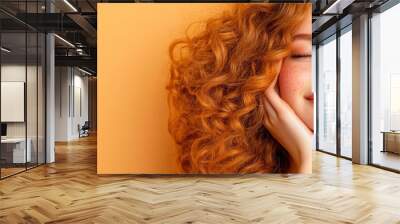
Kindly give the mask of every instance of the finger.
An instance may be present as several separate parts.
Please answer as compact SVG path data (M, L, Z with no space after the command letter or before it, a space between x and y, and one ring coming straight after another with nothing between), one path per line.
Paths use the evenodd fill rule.
M280 71L282 64L282 60L280 60L277 64L273 65L270 69L271 70L276 74L271 83L272 84L270 84L268 89L272 89L277 87L277 85L279 77ZM274 71L275 70L277 71Z
M280 66L281 68L282 61L280 61L278 66L272 68L278 68L278 69L274 78L269 86L266 90L264 94L267 95L268 98L273 97L275 96L273 95L278 95L279 97L279 90L278 83L280 71Z
M277 85L279 77L279 74L277 74L274 78L269 86L266 91L271 91L277 87L279 85Z
M271 104L265 96L263 99L263 103L264 109L266 113L266 116L267 120L270 124L270 125L274 122L272 121L276 121L277 117L277 114L275 110Z
M278 79L278 75L276 75L269 87L266 90L264 94L265 95L263 99L265 101L264 104L266 108L265 109L271 110L271 109L275 111L271 112L270 114L276 114L276 112L274 108L269 101L273 94L274 95L276 93L276 89L277 85L276 84Z
M267 98L268 102L269 101L276 99L276 96L279 96L278 85L277 86L278 74L274 79L271 84L267 89L265 92L265 94ZM273 103L274 106L275 104L275 102L271 102Z
M265 93L267 100L274 109L275 110L277 115L283 115L287 113L288 111L292 111L295 112L292 109L285 101L281 99L280 94L279 96L278 91L275 87L274 89L270 90Z

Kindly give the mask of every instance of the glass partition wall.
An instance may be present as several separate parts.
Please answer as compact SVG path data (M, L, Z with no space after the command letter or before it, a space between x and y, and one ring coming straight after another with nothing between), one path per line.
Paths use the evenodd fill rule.
M336 36L332 36L323 42L319 44L317 52L318 56L318 93L317 101L318 107L318 148L319 150L335 154L336 152L336 135L337 131L336 126L336 80L337 76L336 71Z
M368 30L368 49L369 53L368 64L368 164L400 173L400 64L397 56L400 51L400 46L398 42L400 34L396 29L398 21L400 21L400 4L395 1L389 1L369 13ZM352 160L352 54L352 42L357 40L353 40L352 33L352 26L349 25L329 38L316 45L317 70L316 70L318 95L317 100L317 150L325 152Z
M10 15L0 10L0 17L1 21L10 21L7 23L0 22L0 43L1 49L0 64L1 68L0 78L1 84L0 88L1 92L0 105L1 136L0 153L0 178L2 179L15 174L45 163L45 56L45 34L22 22L17 20ZM39 8L40 1L20 1L17 6L25 12L35 13ZM11 22L13 26L6 26Z
M30 157L30 151L25 150L31 146L29 142L27 146L26 130L27 126L25 117L26 113L25 107L26 81L26 32L5 33L1 32L1 45L2 49L1 56L1 108L1 143L0 147L1 153L1 178L26 170L26 159ZM27 161L30 162L29 158Z
M369 159L371 164L388 169L400 172L400 78L400 64L398 59L398 55L400 51L400 43L399 45L400 34L396 28L400 19L400 4L398 4L383 12L374 14L370 20L371 24L371 53L371 74L370 89L371 93L370 98L370 137L371 143L370 147Z
M317 94L317 139L317 150L349 159L352 157L352 100L351 102L352 94L352 33L351 24L332 36L321 42L317 46L316 54L317 62Z
M340 105L339 109L340 113L340 155L348 158L352 158L352 38L351 25L341 31L340 42L339 56L340 72L340 92L339 90L340 98Z

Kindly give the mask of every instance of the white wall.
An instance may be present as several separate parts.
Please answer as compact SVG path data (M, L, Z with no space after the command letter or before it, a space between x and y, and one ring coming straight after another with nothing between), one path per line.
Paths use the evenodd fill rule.
M3 64L1 67L1 81L4 82L17 81L26 83L26 107L22 110L26 110L27 120L24 122L6 122L7 126L7 137L12 138L24 138L25 134L30 141L31 154L34 162L36 162L36 158L39 158L39 163L44 163L44 133L45 135L44 127L45 123L44 118L44 83L42 70L42 66L36 67L29 64L26 68L25 64L19 64L15 63L13 64ZM39 156L36 155L38 149L39 151ZM1 110L7 110L7 108L1 108Z
M1 68L1 81L18 81L25 82L25 64L23 65L14 64L10 64L8 65L2 65ZM13 122L11 123L7 123L7 137L25 137L25 123L23 122ZM28 71L32 69L32 67L28 67ZM6 108L0 108L3 110Z
M1 81L5 82L10 81L26 82L25 78L26 72L25 63L24 65L14 64L6 64L1 66ZM7 137L25 137L25 122L7 122ZM27 88L27 103L34 102L34 104L26 106L31 108L28 112L31 111L33 106L36 111L36 88ZM27 71L29 86L36 86L36 78L30 77L33 75L36 77L36 66L27 66ZM36 122L37 118L35 113L27 113L28 122ZM36 125L32 131L28 130L28 138L30 133L31 133L36 130ZM28 128L35 126L28 124ZM2 108L3 110L7 108Z
M83 125L88 119L88 78L81 72L78 69L70 67L56 67L55 98L55 141L67 141L79 138L78 128L78 124Z
M86 76L84 77L80 75L83 74L79 72L77 76L76 71L78 70L75 70L74 81L73 86L74 84L74 94L73 99L75 100L74 104L74 108L72 109L73 113L73 119L71 120L72 124L71 134L73 138L77 138L79 137L78 128L77 129L78 124L83 125L85 121L88 121L88 77Z
M67 141L68 139L69 126L68 122L69 112L69 95L68 97L70 80L69 68L65 67L56 67L55 70L55 141Z

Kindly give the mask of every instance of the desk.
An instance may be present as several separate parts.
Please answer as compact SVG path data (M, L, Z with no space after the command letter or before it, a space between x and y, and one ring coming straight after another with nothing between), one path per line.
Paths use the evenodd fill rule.
M398 131L385 131L380 133L383 133L383 152L391 152L400 154L400 132Z
M27 138L27 146L26 155L25 152L25 138L7 138L5 139L1 139L2 151L1 153L3 158L5 158L7 162L12 163L20 163L31 162L31 146L32 142L30 138ZM9 146L13 146L12 148ZM27 162L26 160L27 157Z

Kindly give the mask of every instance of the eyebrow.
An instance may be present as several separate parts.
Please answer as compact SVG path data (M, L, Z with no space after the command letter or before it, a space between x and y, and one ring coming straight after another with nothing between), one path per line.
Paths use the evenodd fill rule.
M310 34L299 34L295 35L293 40L299 40L297 39L306 40L310 40L312 39L312 35Z

